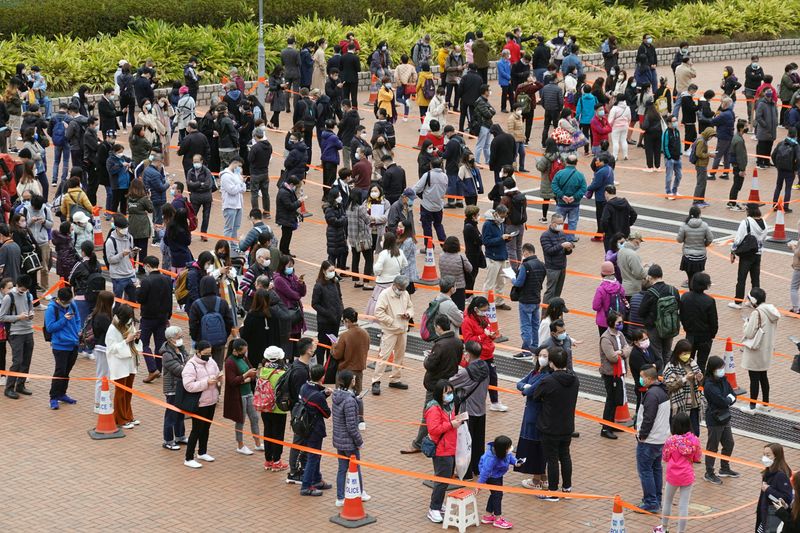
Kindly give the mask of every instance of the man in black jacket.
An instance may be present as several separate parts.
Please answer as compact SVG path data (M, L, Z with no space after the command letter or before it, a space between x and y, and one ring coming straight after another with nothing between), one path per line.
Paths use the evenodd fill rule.
M560 114L564 104L564 94L563 90L557 83L557 77L554 71L550 76L545 75L544 87L540 91L540 101L541 105L544 110L544 122L542 136L542 146L544 146L547 139L550 126L556 127L560 118Z
M386 154L381 159L383 164L383 168L381 172L382 176L380 182L383 188L385 198L389 201L390 205L393 204L400 198L407 186L405 170L394 162L393 158L390 154Z
M699 367L704 373L714 338L718 331L719 327L716 303L713 297L704 293L711 285L710 276L704 272L699 272L692 275L690 291L685 293L681 296L680 313L681 323L686 333L686 338L692 345L692 358L696 360Z
M103 92L103 96L98 102L97 106L99 117L99 131L105 136L105 132L109 130L116 130L120 127L117 120L118 112L116 106L112 98L114 88L106 87Z
M109 130L104 133L104 141L99 144L97 151L97 162L98 184L105 186L106 196L106 210L111 211L111 203L113 196L107 166L108 157L113 153L113 147L116 142L116 130ZM106 214L106 220L110 220L110 215Z
M309 163L311 163L313 134L316 123L316 108L315 103L316 97L312 98L312 93L306 87L300 89L300 98L295 104L293 119L294 124L302 123L304 127L303 132L303 141L305 142ZM315 89L317 97L320 92Z
M546 305L550 299L561 295L566 274L567 255L571 254L575 244L567 241L564 232L564 217L556 212L551 216L551 220L548 230L543 232L540 237L540 242L545 260L547 285L543 300Z
M436 382L442 379L448 379L455 375L463 355L464 344L451 328L451 321L446 315L441 313L436 316L434 326L437 337L430 352L426 357L423 363L426 371L423 380L423 384L426 390L425 400L423 406L423 411L433 398L433 392ZM406 450L401 450L402 454L420 453L422 439L429 433L423 422L410 448Z
M448 195L462 195L459 185L459 179L458 175L462 157L466 149L466 145L462 136L456 132L453 125L448 124L444 128L443 132L445 140L444 150L442 156L445 161L445 172L448 178ZM449 208L463 208L463 201L448 197L446 206Z
M468 125L471 121L471 117L474 110L474 104L481 95L481 87L484 83L477 71L477 66L473 63L469 63L467 72L461 79L458 88L458 92L460 95L460 104L459 131L464 131L465 120L469 119Z
M293 95L293 100L296 104L298 97L297 95L300 87L300 52L296 49L295 38L290 36L287 40L287 47L283 49L280 53L281 62L284 68L284 78ZM291 112L290 98L286 99L286 111Z
M262 196L263 212L265 217L269 218L270 205L269 190L269 178L268 174L270 161L273 149L270 143L266 137L264 129L257 127L254 131L255 144L250 149L248 156L251 177L250 178L251 208L258 209L258 193L261 192Z
M561 470L562 491L567 493L572 491L572 464L570 452L571 439L575 429L574 419L579 387L579 380L573 372L567 369L567 356L563 349L557 347L548 349L549 366L553 370L551 374L542 379L532 395L533 401L541 401L541 411L537 421L537 428L540 432L543 451L548 464L548 490L554 492L559 489L559 463ZM557 496L538 496L545 501L559 501Z
M687 91L679 95L679 107L681 115L681 122L684 127L684 139L686 143L693 143L697 138L697 113L699 108L698 104L695 100L695 95L698 89L697 85L693 83L688 86ZM688 153L690 144L686 144L684 154Z
M522 262L512 286L518 289L520 331L523 342L522 351L513 357L520 359L530 359L534 350L539 344L538 331L540 323L540 313L539 308L541 301L541 293L546 274L545 265L535 256L535 246L531 243L525 243L522 247Z
M155 96L152 83L153 71L149 68L145 67L139 76L137 76L134 82L134 92L137 105L141 108L144 101L148 99L151 103L155 102Z
M159 259L153 256L147 256L144 260L144 269L146 273L137 292L137 301L141 305L140 314L141 339L144 349L145 359L149 374L143 381L148 384L161 375L161 359L148 354L156 353L165 342L165 331L172 313L172 283L171 279L159 271ZM150 340L152 336L154 343L151 351Z
M215 130L218 135L220 165L223 169L229 166L234 157L238 156L239 148L239 133L229 115L229 108L225 103L217 105L216 110L217 119L215 125Z
M210 147L209 142L205 135L198 131L198 126L197 121L193 120L188 123L186 128L187 134L179 144L178 155L182 156L182 165L186 176L192 167L192 163L195 155L200 155L203 160L208 161L210 157Z
M763 69L759 64L759 56L753 55L751 58L751 62L745 69L744 93L747 100L747 111L748 123L753 124L753 116L754 104L756 92L764 80L764 73Z
M352 107L352 102L348 99L342 100L342 116L338 126L338 130L337 135L342 142L342 160L345 168L351 169L351 144L361 119L357 110Z
M653 353L664 361L664 367L670 358L674 336L661 337L656 327L658 315L659 300L664 297L673 296L676 302L678 313L680 313L680 296L677 289L663 281L663 271L659 264L653 264L648 268L646 280L650 286L643 296L639 312L647 331Z
M516 142L513 135L503 131L502 127L498 124L492 124L489 130L492 140L490 144L490 154L488 162L490 170L494 171L494 178L495 184L501 181L500 172L503 166L513 164L515 159L516 151Z
M305 200L305 196L298 198L297 190L300 184L300 180L295 176L288 177L279 189L276 198L276 211L275 222L282 230L279 248L282 254L290 255L290 245L293 232L298 226L300 204Z
M289 371L289 401L290 409L298 401L301 388L310 378L310 361L315 349L313 338L303 337L297 343L297 356L291 364ZM286 482L292 484L301 484L306 460L306 453L292 447L289 454L289 471ZM293 444L303 444L304 440L295 433L293 437Z
M518 62L513 64L510 72L511 78L510 82L512 90L512 95L516 92L517 86L527 81L531 73L531 55L527 53L522 56Z
M340 72L338 68L333 68L328 70L328 77L325 86L325 94L330 100L330 105L337 119L341 120L343 115L342 113L341 104L343 96L343 83L339 79Z
M217 116L216 109L211 106L208 111L198 122L198 129L200 133L206 137L209 145L209 157L203 157L209 169L213 172L220 172L219 143L218 133L216 133L216 122Z
M638 214L635 210L629 203L626 198L617 196L617 188L613 185L606 185L605 190L606 202L601 216L600 227L604 234L604 247L606 251L610 250L612 246L614 236L618 233L622 233L627 240L630 233L630 229L637 219Z
M360 59L355 52L355 44L349 43L347 51L342 50L341 67L341 80L343 84L343 97L350 100L351 104L354 108L358 107L357 101L359 72L361 71Z
M504 192L500 202L508 208L508 214L505 225L505 232L512 237L506 241L506 246L508 253L508 259L514 271L518 271L523 257L522 246L527 218L527 200L524 194L518 189L517 184L513 177L508 177L503 180Z

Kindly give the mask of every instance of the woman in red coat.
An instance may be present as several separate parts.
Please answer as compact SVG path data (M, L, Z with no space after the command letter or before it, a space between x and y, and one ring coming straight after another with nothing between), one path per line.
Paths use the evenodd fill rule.
M457 429L464 421L458 419L454 411L454 395L453 388L445 378L434 383L433 398L427 405L424 415L429 438L436 444L436 451L433 458L434 475L446 478L451 478L454 472L457 437ZM443 518L441 512L448 484L435 482L432 491L428 514L428 519L435 523L443 523Z
M261 435L258 422L259 416L254 407L253 401L254 397L251 382L256 379L256 369L252 368L247 357L247 343L244 339L236 338L229 343L228 354L224 364L225 384L223 417L235 422L235 435L237 443L237 452L244 455L252 455L253 451L244 444L243 432L245 416L249 419L256 451L263 451L263 445L257 435Z
M494 357L495 346L494 339L497 335L495 332L491 331L487 314L489 310L489 302L484 296L474 296L466 310L461 329L464 343L471 340L476 341L481 344L482 350L480 358L486 362L489 368L489 384L497 387L498 380ZM490 410L504 412L509 408L501 403L496 390L490 389L489 395L491 402Z

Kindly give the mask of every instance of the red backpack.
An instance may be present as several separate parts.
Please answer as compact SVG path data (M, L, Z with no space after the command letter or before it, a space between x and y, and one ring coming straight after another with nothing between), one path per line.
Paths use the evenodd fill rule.
M187 214L188 228L190 232L196 231L198 227L198 222L196 213L191 203L184 199L184 203L186 207Z
M273 412L276 406L276 398L274 389L269 379L280 369L276 368L265 378L258 378L256 384L253 401L253 405L256 411L261 412Z

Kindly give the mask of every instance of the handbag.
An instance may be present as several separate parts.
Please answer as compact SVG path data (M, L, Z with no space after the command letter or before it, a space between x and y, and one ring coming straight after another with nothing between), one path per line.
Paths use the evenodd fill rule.
M403 86L403 90L405 97L410 97L408 96L416 95L416 85L414 84L404 84Z
M761 316L760 312L757 312L758 320L758 328L755 333L753 337L748 339L743 339L742 344L746 347L753 350L757 350L759 347L761 342L764 335L763 329L761 325Z
M791 370L795 372L800 373L800 353L799 353L795 355L791 366Z
M275 96L275 92L269 90L265 98L265 103L271 104L274 100Z
M202 392L188 392L184 387L182 379L176 380L175 406L184 411L191 413L197 413L199 409L199 402ZM193 366L197 367L192 363Z
M420 445L420 449L426 457L431 458L435 456L438 444L442 437L440 437L439 441L435 442L431 439L429 435L426 435L422 440Z
M42 268L41 261L37 253L35 252L29 252L22 255L22 263L21 261L22 270L26 272L27 274L31 274L38 271Z

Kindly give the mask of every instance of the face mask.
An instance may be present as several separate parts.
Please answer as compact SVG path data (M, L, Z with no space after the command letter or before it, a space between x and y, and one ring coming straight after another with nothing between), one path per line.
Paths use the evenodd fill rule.
M453 402L454 397L453 393L448 393L443 396L444 403L448 404Z
M182 338L175 340L175 346L180 347L182 347L184 343Z
M380 193L377 191L373 191L370 193L370 197L374 199L378 199L380 197Z
M522 115L522 111L521 109L517 109L516 112L517 116L521 116Z
M689 50L685 48L680 50L681 54L685 56L686 55L687 55L689 51L687 51Z
M260 260L259 263L261 266L265 268L269 266L271 261L269 260L271 259L262 259L264 260Z
M725 377L725 370L722 368L721 368L714 371L714 375L717 379L721 379Z
M385 88L389 90L393 89L392 88L392 84L391 83L387 83L386 85L385 83Z
M397 288L398 287L393 287L392 289L395 295L399 297L403 291Z
M211 355L212 354L198 354L201 360L206 361L207 361L210 359Z
M691 354L689 353L679 354L679 359L680 361L685 363L689 361L691 357Z
M602 117L603 116L605 115L605 111L601 109L597 111L597 115Z
M557 224L552 228L557 232L563 232L564 228L564 224Z
M334 278L336 274L335 271L326 271L325 274L325 278L328 280L330 280Z
M754 69L754 70L759 68L759 64L757 63L751 63L751 68Z
M645 387L647 386L645 380L642 376L639 376L638 379L638 383L641 387Z
M559 37L563 38L565 34L563 33L565 32L558 32L558 37Z
M342 201L342 197L338 197L335 199L335 203L337 204L341 204L343 200Z
M151 154L148 158L151 162L155 160L155 156Z
M413 200L409 200L408 203L408 208L412 208L414 204L414 201Z
M242 169L241 167L237 167L233 169L233 172L238 175L241 175L242 171Z
M286 275L292 275L294 271L294 267L286 267L284 271Z
M381 49L381 51L386 51L387 47L386 46L382 46Z
M624 247L625 243L625 241L622 241L618 243L618 248L620 249Z
M24 200L22 203L23 206L27 208L30 207L31 203L30 200Z
M618 331L622 331L624 328L624 323L620 322L616 324L615 325L615 329Z
M678 124L678 122L676 121L671 121L671 123L670 123L672 127L673 128L677 128Z
M544 369L545 368L549 365L549 359L546 357L538 357L538 360L540 368Z
M356 153L355 155L354 153L354 159L357 161L361 159L361 155L360 153Z
M614 69L611 69L609 73L610 76L612 76L616 75L616 73Z
M766 456L762 456L761 461L763 465L767 468L771 467L773 465L774 461L774 460Z
M653 42L653 38L649 37L646 40L647 44L652 44Z
M145 106L145 110L150 111L152 109L152 105L150 104L146 104Z
M128 228L118 228L117 230L119 234L123 236L127 236L128 234Z
M650 344L649 337L638 342L638 345L640 348L645 350L649 348Z
M362 133L361 136L362 139L366 139L368 138L368 134L365 132L366 133Z
M773 95L772 91L765 91L764 94L766 98L771 99Z
M433 153L435 148L434 147L430 147L426 149L427 153L431 154Z
M556 335L556 339L560 341L564 341L567 337L567 333L565 332L563 332Z
M757 305L757 301L752 295L748 295L748 299L751 304L755 307Z
M475 313L478 316L485 316L485 313L487 312L480 310L476 310Z
M636 86L636 82L634 81L632 82L631 82L630 86L633 88L637 87Z
M202 167L202 163L196 162L194 163L193 164L193 168L197 170L200 170Z

